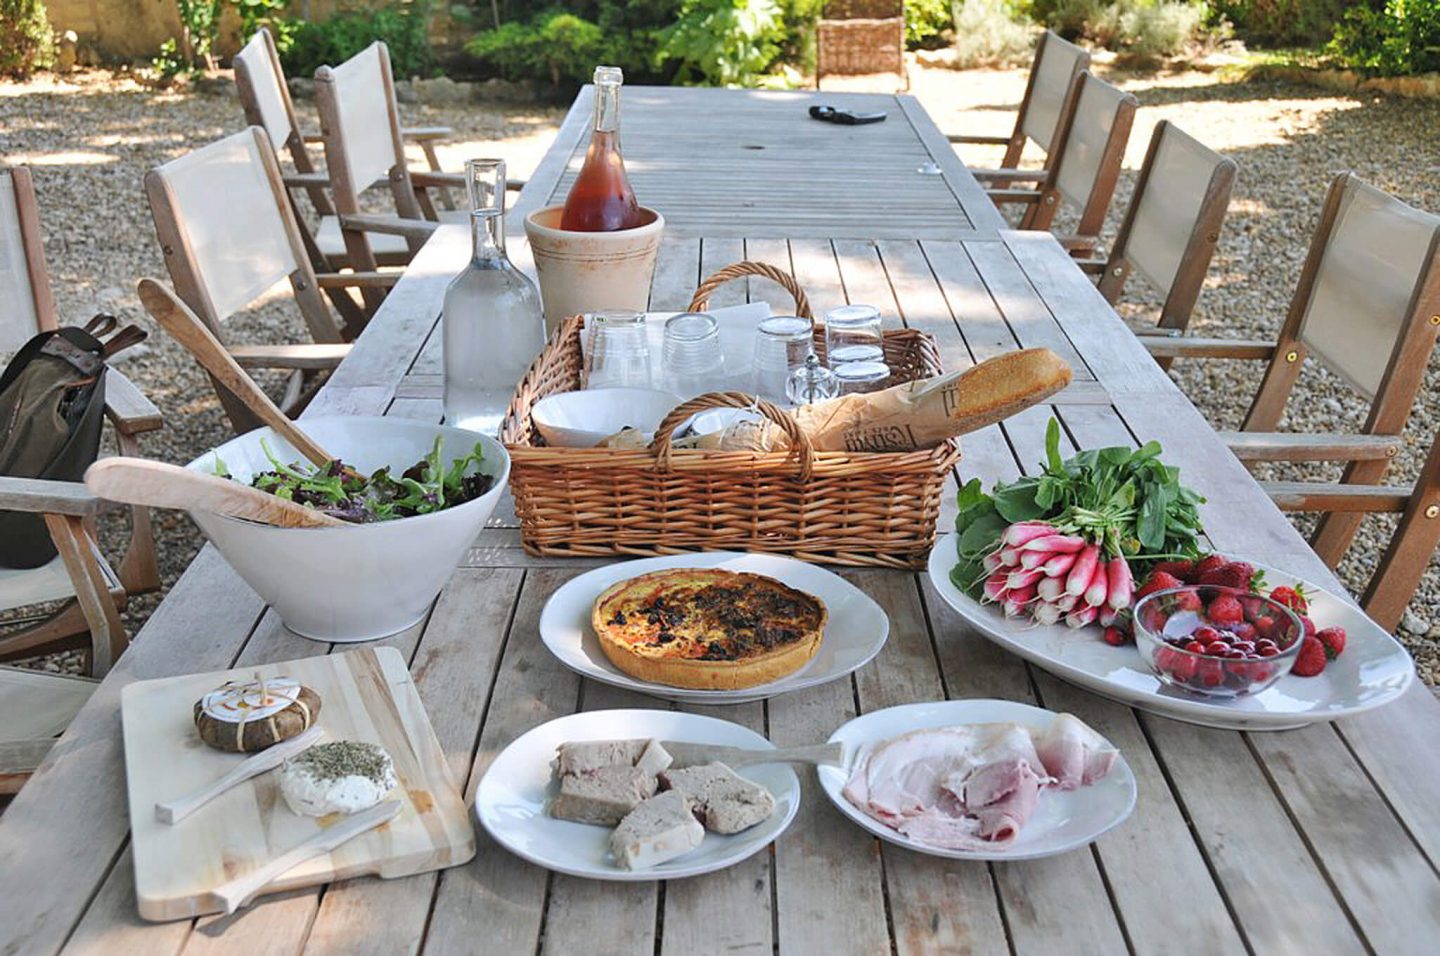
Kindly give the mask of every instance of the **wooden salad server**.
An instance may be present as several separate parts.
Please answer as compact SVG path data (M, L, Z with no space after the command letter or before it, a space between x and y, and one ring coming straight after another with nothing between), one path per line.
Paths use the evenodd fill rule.
M675 741L660 741L661 745L673 758L675 766L684 767L719 761L734 769L739 767L782 762L843 766L844 750L840 742L775 749L755 749Z
M248 779L276 768L286 760L307 750L323 736L323 729L313 726L303 732L251 755L218 779L176 799L155 805L157 819L163 823L173 825L216 797Z
M316 856L330 852L347 842L388 822L400 813L401 805L398 800L385 800L375 806L348 816L311 836L277 858L249 873L228 881L211 891L227 915L246 905L271 883L295 867Z
M152 318L191 353L194 358L222 385L236 396L262 421L280 435L315 465L322 468L336 459L317 444L277 407L189 307L162 283L151 278L142 278L137 287L139 298Z
M276 526L296 528L346 527L348 523L321 512L270 494L237 481L162 462L133 457L111 457L97 461L88 468L84 477L86 487L98 497L122 503L185 510L201 510Z

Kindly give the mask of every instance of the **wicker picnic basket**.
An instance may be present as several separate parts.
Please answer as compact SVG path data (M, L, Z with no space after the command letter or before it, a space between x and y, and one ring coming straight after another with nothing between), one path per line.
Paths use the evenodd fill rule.
M518 386L500 433L512 459L511 486L527 552L543 556L652 555L701 550L738 550L783 553L819 563L906 568L922 567L933 543L944 481L960 454L957 442L908 453L816 452L782 409L737 391L706 394L677 406L661 423L648 449L548 448L531 421L531 409L542 397L581 388L583 320L577 316L564 320ZM671 448L671 433L696 412L712 407L756 407L790 435L791 450L769 453L701 451ZM884 347L892 384L941 374L937 348L931 336L914 330L886 331ZM726 280L760 275L777 281L795 298L797 314L812 318L807 298L786 272L761 263L741 262L716 272L697 289L689 310L703 312L711 292ZM815 349L823 359L824 328L816 328Z
M828 0L816 25L817 76L895 73L905 76L904 49L904 3L900 0Z

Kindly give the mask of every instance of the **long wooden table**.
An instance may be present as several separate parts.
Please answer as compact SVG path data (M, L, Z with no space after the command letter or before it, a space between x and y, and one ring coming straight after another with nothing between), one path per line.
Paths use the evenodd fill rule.
M360 879L271 898L236 916L147 926L135 914L117 703L128 681L312 655L326 648L292 635L208 546L176 586L35 777L0 819L0 952L235 953L771 953L1266 953L1433 952L1440 925L1440 702L1419 685L1393 705L1363 716L1278 734L1209 730L1135 711L1064 684L982 639L940 601L922 575L884 571L843 571L890 614L892 636L877 659L850 679L759 703L703 711L762 731L779 745L818 741L858 712L941 697L995 697L1034 702L1080 715L1121 747L1139 781L1134 817L1087 849L1044 861L986 864L948 862L879 843L836 813L807 770L799 817L770 850L718 874L665 884L607 884L552 874L515 858L480 834L478 857L463 867L391 881ZM745 256L789 268L820 310L848 301L875 303L896 320L933 333L950 368L1020 346L1047 345L1072 361L1078 382L1058 401L966 438L961 475L1011 479L1039 462L1047 417L1058 415L1072 444L1132 443L1154 437L1209 502L1203 512L1212 545L1330 584L1335 580L1048 235L999 231L971 239L669 236L651 298L654 309L681 309L701 275ZM404 652L447 757L468 798L500 749L530 727L578 710L670 704L577 679L543 649L536 619L554 588L594 562L530 559L503 509L480 538L424 623L384 642ZM447 228L429 242L309 414L385 414L437 420L438 316L442 287L467 254L464 232ZM521 200L534 206L552 192L562 164L557 158ZM716 303L778 296L758 284L726 286Z

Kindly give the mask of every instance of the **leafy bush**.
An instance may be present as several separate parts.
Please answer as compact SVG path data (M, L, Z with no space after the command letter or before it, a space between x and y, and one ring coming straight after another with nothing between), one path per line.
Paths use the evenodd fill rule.
M281 61L287 75L309 77L321 65L341 63L379 39L387 43L394 73L399 78L434 75L436 63L427 32L430 4L429 0L403 0L398 5L340 12L326 21L292 21L294 32L287 49L281 53Z
M1007 66L1029 62L1034 46L1034 31L1027 20L1017 15L1007 0L956 0L953 16L957 65L962 68L981 66Z
M507 22L499 28L482 32L465 45L466 52L491 67L503 78L516 80L545 75L556 87L563 82L580 83L588 79L596 64L603 59L604 35L599 26L570 13L552 11L541 15L529 23Z
M24 76L36 69L48 66L52 63L54 50L53 35L43 3L39 0L0 0L0 75Z
M1433 0L1388 0L1378 7L1357 7L1349 10L1335 28L1334 37L1325 50L1346 66L1376 75L1398 76L1440 71L1440 4Z
M1189 41L1201 38L1210 13L1208 4L1191 0L1034 0L1030 5L1031 15L1068 38L1082 37L1108 49L1145 56L1173 55L1181 52Z
M1245 41L1264 45L1286 47L1319 45L1329 39L1346 9L1357 6L1357 0L1216 0L1212 5L1212 22L1224 19L1233 25L1237 34Z
M782 11L776 0L683 0L677 23L663 31L659 57L677 63L676 79L684 83L702 83L731 86L754 86L779 54L783 31Z
M953 14L951 0L906 0L904 9L906 22L905 32L907 45L911 47L932 47L937 45L942 33L953 26Z

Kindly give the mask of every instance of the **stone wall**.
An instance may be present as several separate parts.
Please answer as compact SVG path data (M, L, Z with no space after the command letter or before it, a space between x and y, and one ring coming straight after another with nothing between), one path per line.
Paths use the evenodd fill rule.
M175 0L46 0L46 8L51 25L58 31L74 31L78 36L80 49L99 56L103 60L141 60L153 56L165 40L180 35L180 21Z

